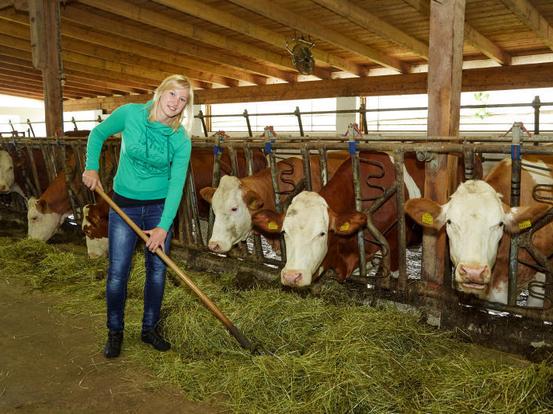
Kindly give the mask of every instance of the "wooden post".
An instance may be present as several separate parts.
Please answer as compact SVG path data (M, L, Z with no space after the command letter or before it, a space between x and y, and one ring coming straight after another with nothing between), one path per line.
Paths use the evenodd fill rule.
M45 109L45 116L47 136L61 136L63 132L63 101L62 78L63 70L60 49L60 10L58 1L42 0L29 0L29 13L33 66L42 71Z
M428 136L447 136L454 137L458 135L460 115L460 98L462 78L462 59L464 26L465 0L443 0L431 2L429 71L428 76ZM445 232L441 232L438 236L426 232L423 238L423 278L428 281L437 285L442 285L444 280L445 246ZM444 155L436 156L426 165L425 192L424 196L440 203L446 203L448 195L449 179L448 156ZM455 168L455 163L450 163L450 168Z

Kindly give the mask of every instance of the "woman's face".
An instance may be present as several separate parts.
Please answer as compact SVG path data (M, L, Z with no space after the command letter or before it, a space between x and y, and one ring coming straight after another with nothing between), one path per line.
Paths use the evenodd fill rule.
M188 89L175 87L176 88L171 88L163 92L160 97L158 106L158 110L156 115L157 121L162 122L170 121L174 117L179 115L184 109L188 100L189 93Z

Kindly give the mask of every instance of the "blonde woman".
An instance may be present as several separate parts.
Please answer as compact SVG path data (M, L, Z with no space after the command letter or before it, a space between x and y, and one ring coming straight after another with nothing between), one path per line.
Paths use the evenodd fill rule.
M119 164L114 181L114 200L133 221L149 235L145 250L146 279L144 293L144 312L142 324L142 341L151 345L159 351L167 351L171 346L156 329L159 319L165 284L166 266L153 252L160 246L168 254L171 237L172 224L180 202L191 153L191 142L184 121L189 127L192 123L193 91L189 80L185 76L173 75L164 80L156 90L152 100L144 104L126 104L116 109L110 116L91 131L88 141L86 166L83 175L83 183L92 190L101 185L98 172L101 149L105 140L113 134L122 133ZM119 357L123 340L125 300L132 258L137 240L137 234L110 208L108 229L109 237L109 265L106 290L108 339L104 351L105 358Z

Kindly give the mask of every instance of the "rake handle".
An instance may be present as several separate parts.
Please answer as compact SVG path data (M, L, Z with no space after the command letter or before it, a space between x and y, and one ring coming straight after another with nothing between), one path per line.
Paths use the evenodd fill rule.
M183 282L198 296L201 301L212 313L216 318L220 320L230 333L239 343L243 348L251 351L255 350L251 343L241 332L220 310L192 281L175 263L174 261L167 256L160 246L154 251L168 267L172 269L182 282ZM146 242L148 237L126 214L101 188L97 187L94 189L98 195L102 197L119 216L133 229L142 240Z

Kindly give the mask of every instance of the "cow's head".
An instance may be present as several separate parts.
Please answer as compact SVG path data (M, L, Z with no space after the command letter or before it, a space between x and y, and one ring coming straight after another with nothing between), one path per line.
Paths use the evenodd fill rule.
M281 280L282 284L294 287L310 286L328 251L329 232L333 232L339 236L349 236L356 232L366 224L367 219L364 214L357 212L338 214L328 207L327 202L317 193L304 191L294 198L285 215L279 214L270 210L263 210L255 214L252 219L256 227L267 233L275 233L282 232L285 238L287 262L281 273Z
M422 226L439 230L445 225L449 241L450 256L455 268L455 282L457 290L472 294L484 299L489 291L493 267L495 263L499 244L505 230L512 233L531 226L533 222L545 214L550 207L542 204L529 207L511 208L502 202L500 194L484 180L470 180L460 185L447 204L441 205L431 200L422 198L408 200L405 206L405 211Z
M13 161L10 155L7 151L0 150L0 193L6 193L10 191L14 184L14 166Z
M107 257L108 251L108 214L96 205L92 204L88 204L83 207L83 218L81 226L86 238L86 243L88 256L93 259L101 257Z
M69 214L60 214L52 211L44 199L38 199L31 197L28 201L28 212L27 216L28 220L28 237L32 239L36 239L44 241L48 241L52 237Z
M209 249L215 252L221 253L228 252L232 247L235 244L246 239L252 229L251 213L263 207L263 202L255 191L244 189L240 180L233 176L223 176L220 181L218 188L206 187L200 190L201 197L211 203L215 218L212 234L208 244Z

